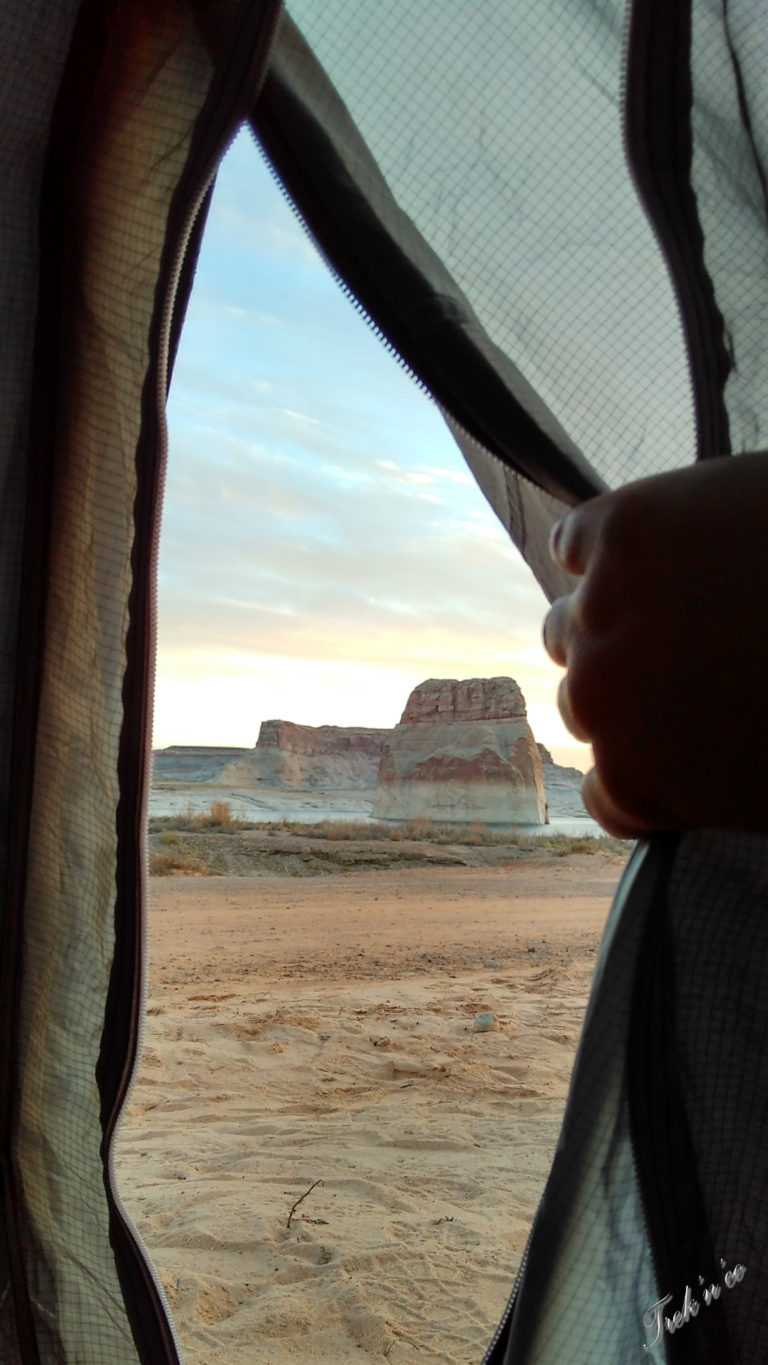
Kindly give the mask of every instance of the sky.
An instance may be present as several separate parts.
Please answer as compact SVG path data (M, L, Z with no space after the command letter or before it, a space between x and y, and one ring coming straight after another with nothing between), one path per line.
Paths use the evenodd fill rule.
M276 185L249 132L239 134L220 168L168 401L170 448L160 547L154 746L193 744L252 746L262 720L279 717L303 724L396 725L412 687L427 678L514 677L524 691L533 732L562 762L588 768L590 752L565 731L554 703L561 671L549 662L540 641L546 599L474 482L436 408L392 357L335 281Z

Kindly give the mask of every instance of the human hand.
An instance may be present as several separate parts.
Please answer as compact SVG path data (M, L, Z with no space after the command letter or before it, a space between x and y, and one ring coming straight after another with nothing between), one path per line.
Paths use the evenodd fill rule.
M567 668L557 699L565 722L575 737L592 742L595 765L583 780L583 800L591 815L612 834L634 838L652 830L718 827L768 830L768 780L765 761L768 573L768 453L712 459L686 469L645 479L589 501L565 516L552 531L551 551L558 564L581 580L573 593L554 602L544 624L544 644L553 660Z

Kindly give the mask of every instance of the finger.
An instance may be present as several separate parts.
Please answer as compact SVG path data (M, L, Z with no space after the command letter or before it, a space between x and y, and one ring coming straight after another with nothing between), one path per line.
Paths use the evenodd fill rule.
M550 556L565 571L575 575L581 575L585 572L602 524L605 498L601 496L590 500L569 512L552 527L549 545Z
M552 605L544 620L542 634L544 647L550 658L557 664L563 666L567 665L567 656L568 646L571 630L571 596L566 596L556 600Z
M587 731L574 714L572 706L568 684L568 676L562 679L558 689L558 707L563 720L570 733L580 741L589 742L593 736Z
M607 791L596 768L592 768L584 777L581 788L583 803L589 814L611 835L618 838L629 839L639 838L653 831L656 827L646 819L625 810L616 803Z

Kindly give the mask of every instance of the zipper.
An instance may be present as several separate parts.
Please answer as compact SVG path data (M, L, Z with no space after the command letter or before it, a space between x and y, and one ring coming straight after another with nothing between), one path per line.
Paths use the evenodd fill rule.
M306 219L287 188L264 146L252 120L249 125L255 147L278 192L295 221L322 261L340 291L382 347L412 383L441 413L446 414L467 443L471 443L502 470L514 472L519 479L533 488L541 488L532 479L478 440L438 399L430 388L355 293L313 233ZM607 491L595 477L595 485L591 492L591 496ZM575 506L579 500L572 496L568 503Z
M291 195L262 142L254 119L250 119L249 126L254 144L262 161L283 201L306 238L322 261L342 294L388 354L423 395L431 402L438 406L436 398L429 387L399 349L394 344L378 322L351 288L311 229L304 215Z
M250 119L252 129L290 207L325 262L342 292L401 368L467 436L507 467L571 506L607 488L507 356L500 365L472 341L466 325L472 320L471 308L437 259L424 270L392 229L386 213L396 222L398 211L384 180L330 81L287 15L282 31L287 66L271 71ZM358 160L368 169L372 189L364 195L341 147L352 163Z
M481 1365L502 1365L501 1355L496 1356L496 1351L504 1336L513 1314L519 1290L523 1280L537 1220L534 1216L525 1246L518 1267L508 1300L491 1340L481 1361Z
M134 512L133 585L130 598L119 763L121 797L117 810L118 860L115 921L116 943L97 1073L102 1100L103 1152L112 1246L140 1359L148 1365L159 1365L158 1337L162 1339L165 1361L181 1362L180 1345L165 1293L155 1274L145 1244L132 1223L118 1191L114 1165L114 1132L134 1081L144 1036L147 876L145 834L151 764L151 720L154 702L159 538L168 453L166 405L173 355L192 277L187 268L196 254L219 161L251 106L268 68L281 12L281 0L266 0L260 5L240 5L233 32L227 35L224 57L214 54L214 75L193 139L197 137L169 211L165 258L160 270L157 295L162 301L149 337L152 361L144 387L142 431L137 450L138 483Z

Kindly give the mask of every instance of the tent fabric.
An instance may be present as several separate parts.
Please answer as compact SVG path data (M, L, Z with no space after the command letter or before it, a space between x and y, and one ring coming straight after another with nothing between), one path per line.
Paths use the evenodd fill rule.
M0 705L9 741L0 766L2 1207L0 1234L0 1355L12 1365L171 1363L180 1358L161 1292L117 1194L110 1145L138 1049L143 955L143 818L147 796L156 541L165 447L164 397L215 166L236 128L248 118L334 272L442 410L480 485L550 597L569 587L546 557L547 531L564 506L601 488L766 442L768 28L757 0L633 0L553 0L547 4L291 0L286 11L270 0L6 0L0 223L5 320L0 387L3 534L0 543ZM558 1150L513 1300L486 1358L493 1365L609 1364L647 1358L647 1311L658 1298L743 1261L748 1276L677 1332L662 1331L654 1361L762 1361L766 1355L765 1010L767 847L764 837L706 832L641 845L627 871L606 931Z
M768 864L764 835L703 831L638 846L615 899L602 944L555 1159L533 1229L511 1316L488 1360L495 1365L559 1360L610 1365L617 1361L694 1362L764 1360L768 1320L763 1289L768 1262L765 1041L766 903ZM652 1310L669 1295L663 1310L671 1319L684 1308L686 1284L696 1300L695 1313L669 1335ZM746 1265L746 1276L729 1293L725 1273ZM702 1288L720 1286L720 1297L706 1304Z
M658 871L647 849L635 853L635 863L619 887L604 934L571 1085L578 1102L568 1106L552 1171L530 1237L511 1324L511 1337L504 1331L489 1358L495 1361L631 1362L642 1358L643 1313L657 1299L655 1270L645 1230L643 1202L632 1151L626 1080L626 1057L633 1025L633 981L651 907L657 891Z
M595 490L581 456L554 415L501 347L455 276L403 206L404 194L396 179L397 199L349 110L288 15L284 15L255 119L256 131L325 254L352 294L369 312L377 327L435 397L442 395L471 428L479 427L475 412L485 414L479 433L490 449L505 450L510 428L518 432L516 458L548 470L556 489L563 478L572 485L572 496L584 496ZM329 19L344 23L350 16L329 15ZM470 409L465 402L470 393L475 399ZM341 70L348 70L343 48Z
M768 242L766 238L766 213L768 209L768 84L766 80L766 14L762 5L753 3L723 4L711 2L693 7L691 57L693 148L691 176L703 238L704 259L723 320L723 341L729 359L725 395L733 451L760 450L768 440L768 336L765 325L768 314Z
M148 2L62 5L31 13L24 3L11 12L17 82L7 93L6 125L16 143L16 176L4 182L4 269L16 333L8 338L9 354L18 358L9 395L6 488L16 491L27 477L27 508L9 497L4 516L24 521L24 551L18 531L3 544L8 578L5 685L16 690L7 732L15 738L3 797L12 836L3 919L4 1201L3 1361L123 1362L178 1359L159 1291L118 1204L108 1164L108 1143L135 1053L140 1001L141 828L147 781L152 635L152 579L158 483L165 442L163 408L174 321L169 308L186 238L224 147L254 101L268 48L265 24L275 7L247 5L236 9L221 70L214 69L191 8Z
M669 282L627 170L618 113L622 64L623 5L561 2L545 6L454 6L449 20L437 0L414 8L403 0L383 8L340 0L319 7L308 0L292 0L288 8L317 64L323 68L400 209L468 301L486 346L493 345L522 372L540 404L565 431L593 472L593 485L653 472L679 460L665 423L647 413L647 385L654 384L659 410L687 404L685 376ZM307 102L314 100L327 135L334 136L331 106L306 58L301 89ZM296 53L285 29L276 49L261 105ZM665 311L672 336L663 356L658 343Z

